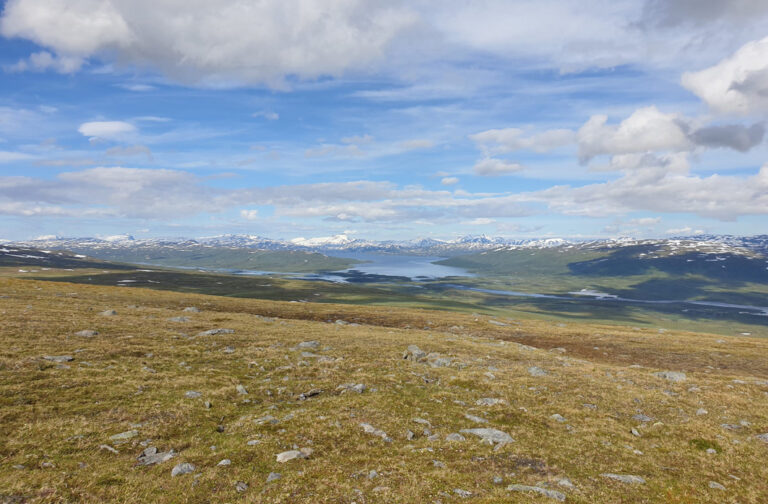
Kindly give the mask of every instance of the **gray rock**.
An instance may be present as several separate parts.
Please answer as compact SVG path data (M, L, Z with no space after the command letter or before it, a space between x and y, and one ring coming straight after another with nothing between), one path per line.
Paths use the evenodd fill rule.
M226 346L223 351L223 353L227 354L231 354L235 353L235 348L232 346Z
M380 437L386 442L391 442L392 440L383 430L378 429L367 423L361 423L360 425L363 429L365 433Z
M465 437L458 433L451 433L446 436L446 440L448 441L457 442L462 442L466 440Z
M639 431L635 428L631 428L630 433L631 431L631 434L637 437L641 437L641 435Z
M270 472L266 480L267 483L281 479L282 477L281 473Z
M566 419L561 415L556 413L556 414L551 415L550 418L558 422L562 423L566 422Z
M317 349L320 347L320 343L317 341L314 340L310 341L306 341L302 342L297 345L297 348L302 349Z
M84 337L88 338L93 337L99 334L97 331L93 330L83 330L78 332L77 333L76 331L75 336Z
M187 317L181 316L179 317L172 317L168 319L168 321L181 323L185 323L190 321L191 320Z
M563 493L553 490L546 489L541 487L517 484L512 484L507 487L507 491L520 492L534 492L559 501L565 501L566 497Z
M236 331L229 329L220 328L218 329L210 329L212 330L203 331L197 334L197 336L209 336L221 334L232 334Z
M200 392L196 391L188 391L185 393L185 397L192 399L199 398L203 395Z
M249 487L248 484L242 481L238 481L235 483L235 487L236 491L241 493L246 491Z
M697 408L696 415L698 416L707 415L708 413L708 411L707 410L703 408L699 408L698 410Z
M409 345L403 355L403 359L412 361L417 362L421 362L425 360L427 354L423 351L416 345Z
M630 475L610 473L604 473L600 475L606 478L615 480L623 483L630 484L644 484L646 483L645 479L639 476L635 475Z
M187 307L182 310L183 312L194 313L199 313L200 311L198 308L190 306L191 307Z
M45 360L60 363L73 361L75 359L71 356L69 355L53 356L48 355L41 357Z
M137 459L140 466L148 466L163 463L173 458L176 454L172 449L166 452L158 452L157 447L147 447Z
M298 395L297 398L298 400L302 401L315 396L319 395L323 393L323 389L312 389L304 393Z
M229 459L223 459L217 463L217 466L221 467L225 467L231 465L231 460Z
M376 470L372 470L368 472L367 478L370 480L372 480L379 476Z
M441 469L446 468L446 465L442 462L437 460L433 460L433 467Z
M492 481L494 485L495 484L502 484L503 482L503 478L500 476L494 476Z
M537 377L547 376L549 373L545 370L536 366L533 366L528 368L528 372L530 376Z
M259 440L250 440L245 444L248 446L255 446L261 443L261 441Z
M768 443L768 432L766 433L760 434L755 436L755 438L765 443Z
M434 368L441 367L449 367L451 364L451 359L447 357L443 357L436 353L430 353L427 357L427 362L429 366Z
M130 430L121 433L110 436L109 440L116 441L125 441L131 439L135 437L139 434L137 430Z
M487 321L490 324L502 327L504 327L508 326L508 324L495 320L491 319Z
M683 382L687 380L686 374L682 372L668 371L664 371L658 372L653 373L653 375L675 383Z
M195 470L195 466L189 463L180 463L173 467L171 472L171 476L174 477L194 472Z
M476 423L488 423L488 420L484 418L469 414L465 414L464 417L467 419Z
M466 490L460 489L454 489L454 493L460 497L463 498L468 498L472 496L472 492Z
M280 463L284 463L296 459L304 459L308 457L304 452L297 450L290 450L288 451L282 452L276 455L276 460Z
M101 316L113 316L117 315L117 312L115 310L111 309L110 310L106 310L100 313Z
M339 385L335 390L341 394L350 391L362 394L366 390L366 386L363 384L346 383Z
M557 484L560 486L567 488L574 489L575 485L567 478L563 478L559 480L558 479Z
M632 416L633 419L640 422L644 423L649 422L653 420L653 418L643 414L637 414Z
M506 404L506 401L504 399L490 398L482 398L478 400L474 403L478 406L494 406L498 404Z
M238 384L236 387L236 390L239 395L248 395L248 391L247 390L242 384Z
M725 491L726 487L719 483L714 481L709 481L708 486L711 489L715 489Z
M474 435L481 438L483 441L492 443L501 444L511 443L515 441L511 436L504 432L493 428L475 428L473 429L461 429L461 433Z

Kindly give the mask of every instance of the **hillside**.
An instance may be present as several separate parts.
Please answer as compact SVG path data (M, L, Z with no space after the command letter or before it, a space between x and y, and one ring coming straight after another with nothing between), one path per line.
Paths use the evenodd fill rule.
M458 502L652 502L762 502L768 490L768 369L766 340L607 326L504 319L448 312L227 298L165 291L0 278L3 353L0 357L0 494L5 502ZM412 344L411 360L402 358Z

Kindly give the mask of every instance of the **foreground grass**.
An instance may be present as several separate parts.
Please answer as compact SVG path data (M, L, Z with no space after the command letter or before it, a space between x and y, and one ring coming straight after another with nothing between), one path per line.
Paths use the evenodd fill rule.
M768 491L767 445L754 437L768 430L768 340L522 320L490 319L481 315L386 308L237 299L144 289L81 285L4 278L0 284L0 502L453 502L461 500L455 489L472 492L471 502L548 502L543 495L507 492L507 484L535 485L564 493L568 502L764 502ZM465 442L446 441L445 435L476 427L492 427L509 433L516 442L494 448L466 435ZM437 368L401 359L403 351L410 344L451 358L451 366ZM150 467L137 466L136 459L146 445L177 452L173 460ZM314 449L311 457L278 464L275 455L295 447ZM602 473L642 475L647 484L630 485L603 478ZM652 375L659 370L685 371L688 380L677 384ZM335 392L338 384L363 383L368 388L363 394ZM196 466L194 473L171 478L171 468L184 461ZM361 421L387 432L392 443L363 432ZM71 355L75 360L62 365L41 358L46 355ZM430 440L414 417L427 420L438 439ZM138 436L118 443L109 436L134 429ZM476 400L486 397L503 399L505 404L478 407ZM233 329L235 333L197 336L199 332L217 328ZM295 349L299 341L318 340L318 349ZM90 339L74 335L84 328L100 332ZM547 376L530 376L531 365L547 370ZM302 401L297 396L313 389L324 392ZM265 482L270 471L283 474L280 480ZM476 424L464 414L485 418L487 424ZM181 312L185 306L197 306L201 313ZM632 418L639 413L653 419L644 423ZM727 490L709 488L710 480L722 484ZM186 391L200 391L200 398L186 398ZM99 315L108 308L118 311L116 316ZM253 421L270 415L277 423ZM244 492L236 490L236 482L248 483ZM576 488L558 484L567 477ZM237 385L243 385L249 394L238 394ZM168 319L186 315L187 323ZM225 457L232 465L216 466Z

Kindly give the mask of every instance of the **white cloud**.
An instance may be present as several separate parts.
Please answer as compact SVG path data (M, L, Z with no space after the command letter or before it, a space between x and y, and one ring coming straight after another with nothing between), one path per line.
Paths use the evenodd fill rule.
M474 165L473 170L477 175L486 176L495 176L506 175L518 172L525 168L520 164L495 158L483 158Z
M459 180L457 177L445 177L441 179L441 184L446 186L458 184Z
M642 218L638 218L632 219L627 224L634 226L652 226L657 224L661 222L661 218L659 217L651 218L653 217L646 217Z
M263 118L271 121L278 120L279 118L279 114L273 111L272 111L262 110L264 111L259 111L252 114L252 117L259 118Z
M78 130L81 134L92 139L117 140L125 138L129 134L133 133L137 130L132 124L121 121L95 121L81 124Z
M593 115L578 131L579 157L582 161L587 161L593 157L604 154L612 155L638 153L653 151L685 151L690 149L692 144L687 135L688 127L682 118L675 114L663 114L654 105L638 109L630 116L617 125L607 125L607 115Z
M469 221L462 222L462 224L474 226L483 226L492 224L496 222L494 219L486 218L481 218L476 218Z
M248 2L233 0L206 1L102 0L10 0L5 6L0 31L5 37L23 37L64 56L85 58L114 55L115 61L141 66L152 66L179 81L203 85L265 84L280 87L286 74L308 80L327 75L337 76L381 61L393 38L416 23L416 17L410 8L371 0L337 0L330 2L291 0Z
M693 92L703 100L714 110L722 113L744 115L768 113L768 37L745 44L734 54L713 66L697 72L685 72L681 79L682 85Z
M524 136L526 131L518 128L506 128L504 129L493 129L470 135L471 139L477 143L486 155L492 155L522 150L531 150L538 153L543 153L573 143L575 139L575 133L567 129L556 129Z
M240 213L241 217L247 220L257 220L259 215L259 211L256 209L244 209L240 211Z
M700 229L695 229L689 226L685 226L687 227L667 229L664 234L670 235L683 236L700 235L705 233L705 231Z
M341 138L341 143L346 144L354 144L359 145L368 144L373 141L373 137L368 134L363 135L355 135Z
M8 151L0 151L0 163L9 163L28 160L34 158L34 156L25 153Z
M400 142L399 146L404 150L408 150L429 149L435 146L435 142L431 140L425 139L413 139Z
M68 56L56 56L47 51L32 53L28 58L23 59L12 65L6 67L8 71L15 72L33 71L42 72L50 69L60 73L67 74L73 73L79 70L84 62L81 58Z

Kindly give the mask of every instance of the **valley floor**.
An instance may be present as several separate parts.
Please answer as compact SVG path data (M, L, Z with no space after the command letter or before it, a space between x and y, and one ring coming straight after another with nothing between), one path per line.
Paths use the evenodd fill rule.
M768 340L626 327L493 318L486 315L380 307L240 299L144 289L0 278L0 502L402 502L473 502L672 503L717 502L763 503L768 497Z

